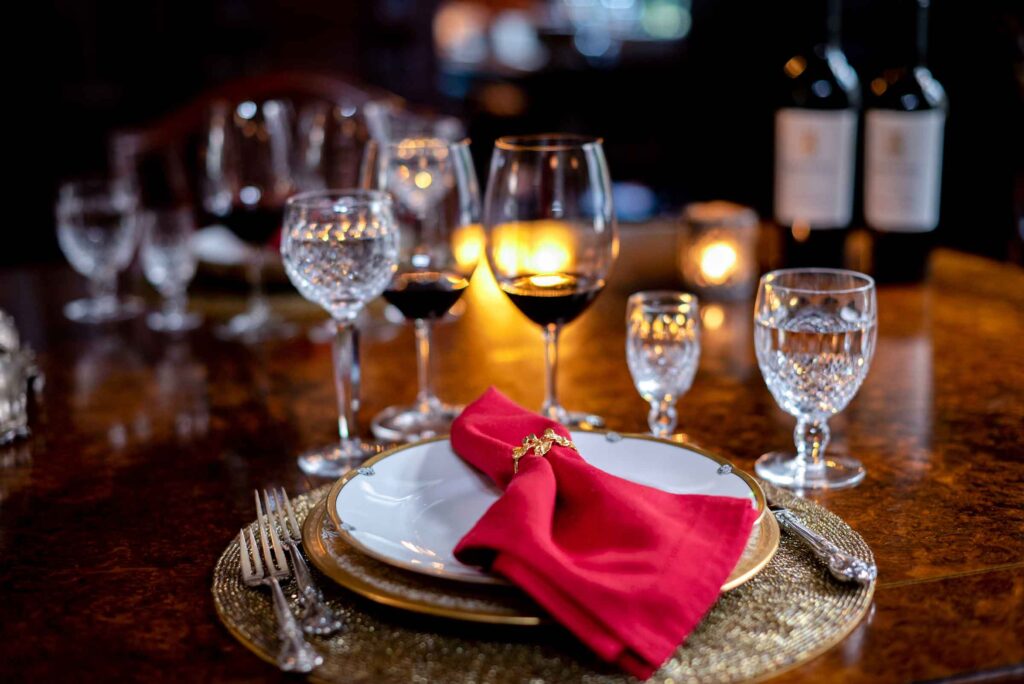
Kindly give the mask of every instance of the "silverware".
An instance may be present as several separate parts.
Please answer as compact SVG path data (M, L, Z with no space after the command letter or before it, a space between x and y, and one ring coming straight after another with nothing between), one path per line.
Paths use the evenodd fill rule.
M281 646L276 658L277 665L282 671L309 672L323 663L323 657L312 648L305 638L299 624L292 613L279 583L279 579L288 577L290 573L284 550L271 522L265 519L258 505L258 524L261 546L257 545L253 531L249 529L247 542L245 529L239 531L241 577L246 586L270 585ZM273 547L273 554L268 539L268 533Z
M299 597L303 610L299 619L306 634L327 635L341 630L343 624L325 602L321 592L313 580L299 547L301 540L301 529L286 493L283 488L278 490L263 490L263 501L273 525L275 521L281 533L281 539L287 547L294 565L294 575L299 591Z
M863 584L868 584L877 578L877 568L875 564L844 552L831 542L809 528L790 510L774 502L773 497L769 494L770 488L763 486L769 506L781 528L793 534L805 544L822 563L826 564L832 575L840 581L853 581Z

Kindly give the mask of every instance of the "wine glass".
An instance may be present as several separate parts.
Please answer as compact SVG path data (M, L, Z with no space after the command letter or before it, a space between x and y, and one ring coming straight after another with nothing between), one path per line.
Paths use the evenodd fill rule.
M59 190L56 208L57 234L60 248L74 269L89 280L89 298L69 302L64 308L65 315L72 321L94 324L125 320L142 313L143 303L138 297L118 297L118 275L129 266L134 256L139 236L136 199L127 182L115 180L90 179L63 183Z
M391 197L384 192L365 190L333 190L304 193L294 196L286 204L281 249L285 272L302 296L325 309L335 322L337 332L334 342L334 371L339 413L338 423L340 440L338 445L305 453L298 458L300 468L309 475L337 477L368 456L381 451L380 445L357 439L353 398L354 322L366 303L383 293L398 267L399 237Z
M218 336L228 339L252 342L292 336L296 326L284 322L272 312L264 293L262 276L268 244L280 228L284 202L294 190L292 170L292 119L289 104L278 100L254 101L248 100L229 106L223 102L212 108L205 155L205 171L203 191L205 209L248 245L247 274L250 285L250 296L247 310L216 330Z
M755 305L755 346L759 366L768 388L780 407L798 420L794 433L795 452L776 451L760 456L755 467L758 475L777 485L798 489L835 489L854 486L865 477L865 469L857 459L825 454L830 435L827 419L843 410L857 392L867 373L875 350L877 330L877 307L874 281L867 275L848 270L808 268L772 271L761 278Z
M155 331L180 332L194 329L201 324L202 318L198 313L188 311L187 300L187 289L196 272L197 261L191 242L195 227L191 210L187 207L143 212L142 216L143 226L141 252L143 271L148 281L164 298L162 310L151 312L146 319L147 325Z
M567 411L558 403L556 385L559 334L562 327L579 316L600 293L619 249L609 174L600 139L572 134L544 134L499 138L495 143L485 201L484 216L488 261L499 286L526 317L543 328L545 342L546 394L541 413L571 428L600 428L605 424L599 416Z
M416 337L418 392L414 405L389 407L372 420L372 430L378 438L394 441L413 441L447 433L453 420L461 411L461 407L444 404L434 393L431 377L432 326L458 301L468 285L476 264L455 258L460 237L476 228L480 212L480 193L467 140L453 143L433 137L416 137L390 143L371 143L367 148L366 185L390 192L393 199L401 237L398 271L384 294L386 300L414 323Z
M298 152L297 185L301 191L322 190L332 188L357 187L360 183L360 173L365 147L370 137L363 109L357 98L353 96L336 103L315 100L306 104L300 109Z
M677 423L676 403L691 387L698 367L700 352L700 318L697 297L691 294L671 291L645 291L632 294L627 303L626 325L627 329L627 361L636 389L650 405L648 424L652 435L670 439Z

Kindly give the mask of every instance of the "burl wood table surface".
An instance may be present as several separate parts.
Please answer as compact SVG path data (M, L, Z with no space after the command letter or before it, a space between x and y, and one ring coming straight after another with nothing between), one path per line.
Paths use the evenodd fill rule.
M14 314L28 343L37 349L47 384L32 419L33 438L0 449L0 681L77 680L212 681L285 679L237 643L217 621L208 588L213 563L243 522L253 519L252 488L281 484L296 494L320 483L307 480L294 465L297 452L333 439L336 422L329 347L301 339L252 347L217 341L207 327L176 341L148 331L141 320L100 329L72 324L60 314L65 301L84 292L84 282L61 265L0 271L0 307ZM880 288L879 347L866 382L848 409L832 421L834 449L861 457L869 473L859 488L814 497L855 526L873 548L881 571L873 608L861 626L833 650L779 679L793 682L1000 681L1024 680L1024 270L970 256L938 251L929 285ZM624 303L630 290L677 285L670 232L656 227L624 228L621 257L605 294L564 334L559 389L565 406L601 413L617 431L645 431L647 408L632 386L624 356ZM680 426L693 442L721 453L748 471L761 452L790 445L794 421L779 410L766 389L754 360L751 302L705 306L702 360L696 383L680 404ZM467 293L465 315L437 329L437 391L449 402L469 402L492 383L526 406L539 406L543 393L540 331L517 312L481 269ZM378 320L363 335L363 424L386 405L413 400L415 392L412 330ZM194 303L216 319L240 309L239 297L197 293ZM321 319L316 310L283 293L276 305L309 325Z

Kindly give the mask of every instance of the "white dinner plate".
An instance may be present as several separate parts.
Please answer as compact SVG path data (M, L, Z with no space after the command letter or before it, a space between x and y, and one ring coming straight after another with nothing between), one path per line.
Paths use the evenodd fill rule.
M452 550L502 492L485 476L454 454L447 436L396 448L372 458L361 468L351 471L334 485L326 503L327 512L344 539L364 553L390 565L451 580L491 584L505 584L502 579L456 560ZM723 459L692 446L641 435L624 435L608 432L572 432L572 438L584 460L609 473L634 482L675 493L712 495L749 499L753 508L765 513L764 496L756 482Z

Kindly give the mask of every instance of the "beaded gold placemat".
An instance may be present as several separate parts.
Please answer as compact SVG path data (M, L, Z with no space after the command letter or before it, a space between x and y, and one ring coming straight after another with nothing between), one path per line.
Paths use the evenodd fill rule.
M385 682L550 682L581 681L604 684L635 681L601 662L558 626L524 627L496 627L421 616L380 606L333 585L320 575L320 584L333 608L346 619L346 630L330 638L311 638L311 642L324 656L324 664L311 676L314 681L354 683ZM875 584L865 587L840 583L795 540L784 534L778 552L765 569L750 582L723 595L677 653L651 678L657 682L734 682L768 677L810 659L832 647L853 630L870 606ZM236 539L225 549L214 570L212 592L218 615L233 635L262 658L272 662L278 644L270 595L265 589L253 590L242 584L239 577L239 548ZM845 551L870 558L872 554L864 540L838 517L812 502L794 497L782 502ZM327 486L294 499L297 514L302 517L327 494Z

